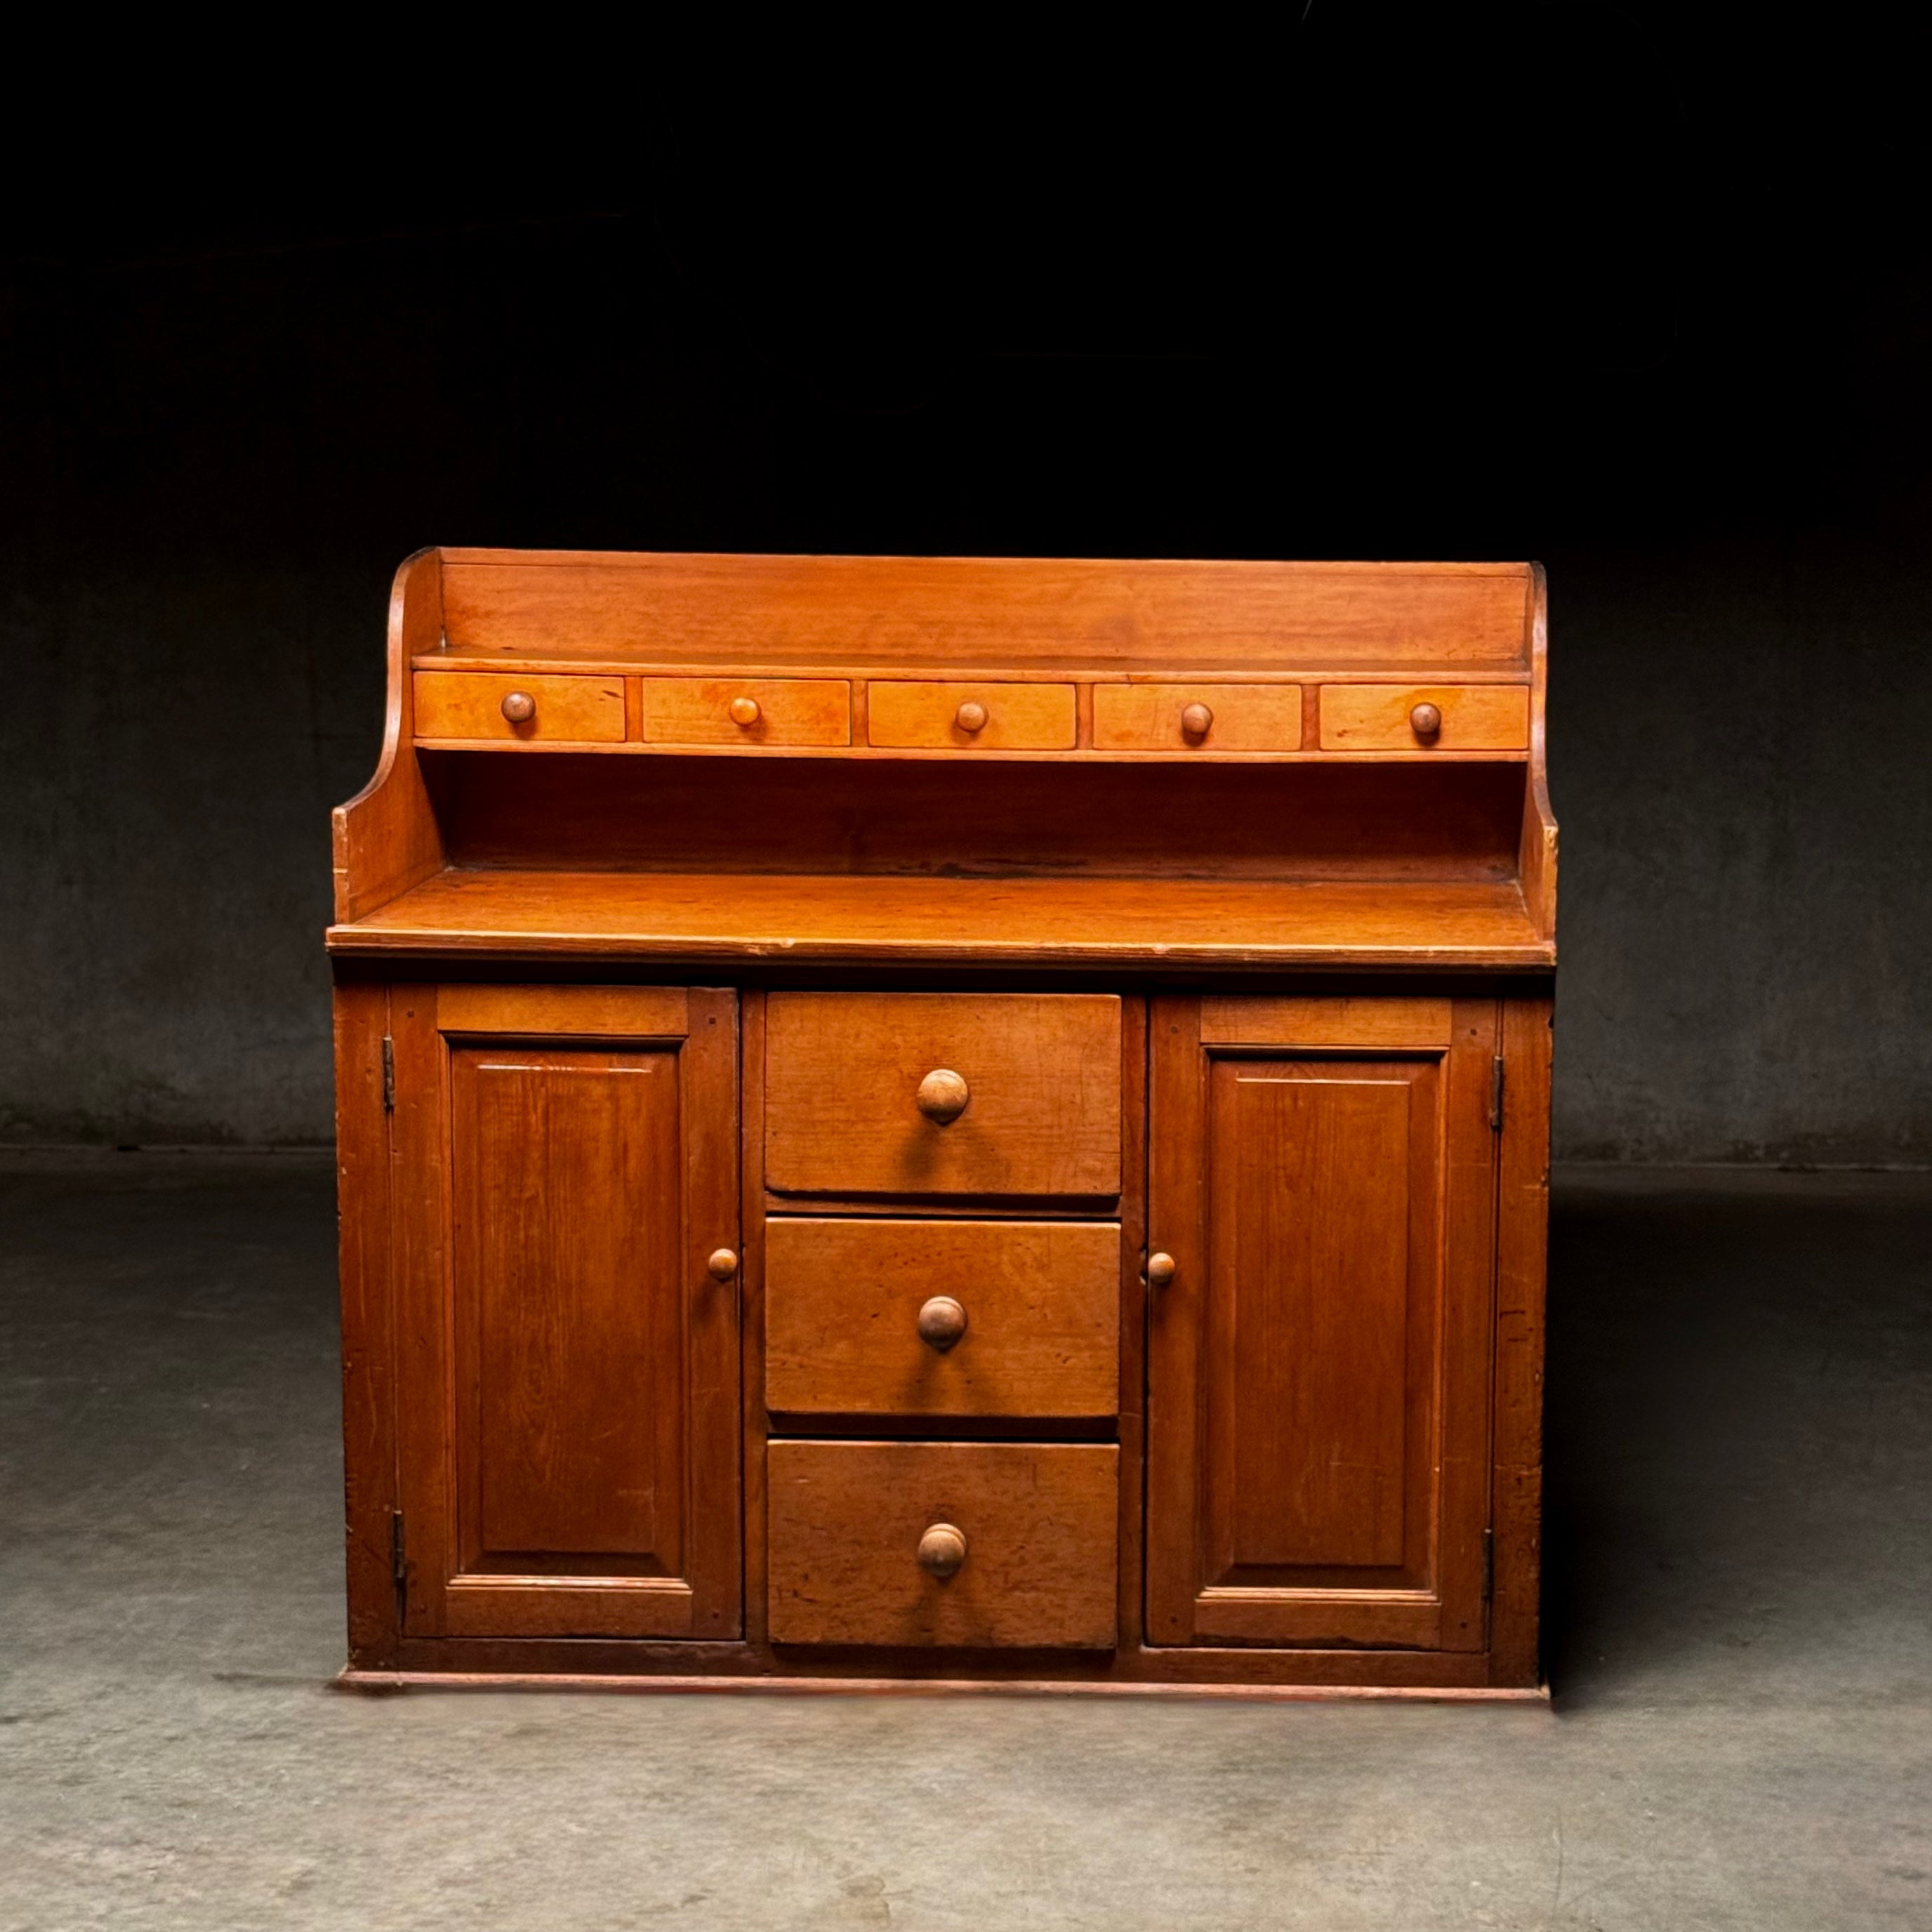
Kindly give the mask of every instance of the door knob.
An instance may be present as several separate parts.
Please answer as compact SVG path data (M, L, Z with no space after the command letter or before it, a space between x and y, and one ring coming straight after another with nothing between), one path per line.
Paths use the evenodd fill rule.
M1186 706L1180 714L1180 723L1184 735L1196 738L1204 738L1208 732L1213 722L1213 713L1210 707L1204 704L1194 701Z
M931 1526L923 1534L917 1546L917 1560L920 1567L929 1574L942 1580L952 1576L962 1567L967 1555L967 1540L961 1531L950 1523L940 1522Z
M530 722L536 716L536 705L534 697L524 692L514 691L505 695L501 702L500 710L506 720L514 725Z
M951 1070L940 1067L928 1073L921 1082L916 1092L916 1103L922 1114L939 1126L948 1125L964 1112L971 1096L965 1078Z
M757 722L760 715L760 708L758 701L749 696L741 695L731 700L728 708L729 715L734 722L741 728L748 728Z
M1409 720L1413 730L1418 737L1426 739L1438 735L1443 719L1439 708L1432 703L1421 702L1412 707L1409 715Z
M736 1252L728 1247L720 1247L712 1252L707 1260L707 1270L715 1280L722 1282L732 1279L738 1271L739 1259Z
M968 700L959 704L956 716L956 723L959 729L969 734L976 734L983 729L989 721L989 713L986 706L978 700Z
M916 1325L920 1339L940 1354L945 1354L957 1344L966 1331L968 1318L962 1304L950 1296L935 1296L926 1301L919 1311Z
M1145 1268L1145 1279L1150 1286L1156 1288L1164 1288L1172 1282L1178 1271L1176 1262L1172 1256L1163 1252L1156 1252L1149 1256Z

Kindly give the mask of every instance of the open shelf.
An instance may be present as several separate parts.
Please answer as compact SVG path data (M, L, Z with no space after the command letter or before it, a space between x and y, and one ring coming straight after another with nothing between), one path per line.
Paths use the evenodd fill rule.
M464 954L506 958L542 955L623 960L935 963L976 966L1289 968L1334 966L1536 970L1554 965L1554 942L1538 935L1516 882L1310 881L1107 878L952 878L920 876L448 868L365 916L330 928L328 944L336 955Z

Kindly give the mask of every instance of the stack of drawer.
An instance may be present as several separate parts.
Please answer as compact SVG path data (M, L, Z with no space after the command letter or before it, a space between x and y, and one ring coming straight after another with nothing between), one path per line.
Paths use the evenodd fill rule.
M1118 1414L1121 1251L1121 1001L1114 995L772 993L766 1004L765 1104L766 1377L770 1637L778 1644L1113 1648L1117 1637L1118 1444L1065 1437L1105 1432Z

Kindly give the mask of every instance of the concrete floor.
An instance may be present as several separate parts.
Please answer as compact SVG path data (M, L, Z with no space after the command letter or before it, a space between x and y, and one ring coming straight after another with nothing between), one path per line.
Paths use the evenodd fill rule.
M326 1163L291 1157L0 1156L0 1468L8 1540L0 1584L0 1927L279 1928L1735 1928L1744 1932L1932 1925L1932 1183L1921 1178L1588 1173L1565 1178L1555 1224L1550 1414L1550 1660L1556 1708L471 1694L355 1699L322 1688L341 1656L331 1174Z

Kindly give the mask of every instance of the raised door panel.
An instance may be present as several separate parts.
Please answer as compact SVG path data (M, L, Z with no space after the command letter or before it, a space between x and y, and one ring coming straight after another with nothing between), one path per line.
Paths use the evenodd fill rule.
M1174 1278L1154 1294L1150 1329L1148 1625L1150 1642L1385 1646L1467 1650L1482 1646L1481 1540L1486 1517L1487 1366L1493 1164L1486 1085L1496 1037L1494 1002L1350 1002L1256 999L1244 1029L1238 1000L1214 1000L1205 1030L1200 1001L1173 998L1156 1009L1150 1243L1175 1259Z
M397 1030L399 1160L411 1208L405 1235L401 1485L409 1574L405 1628L413 1635L727 1636L740 1630L735 1281L719 1282L706 1264L712 1250L736 1246L734 1010L730 994L633 989L452 988L411 993Z

